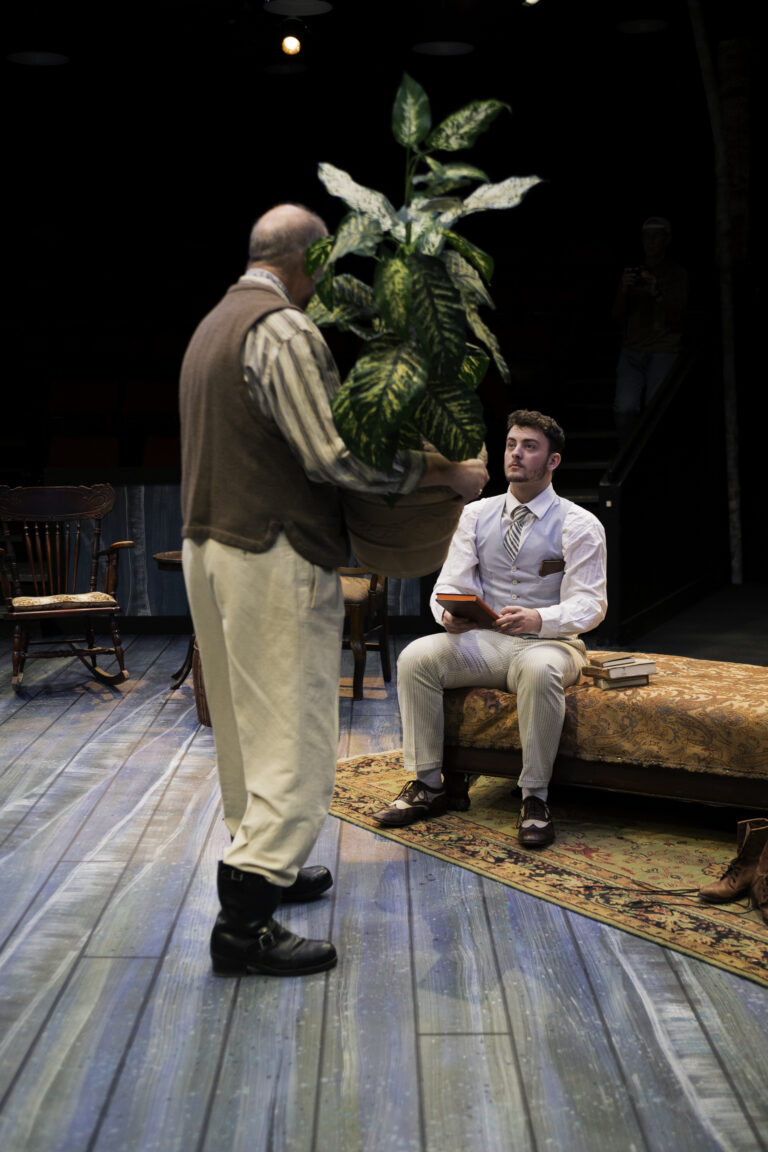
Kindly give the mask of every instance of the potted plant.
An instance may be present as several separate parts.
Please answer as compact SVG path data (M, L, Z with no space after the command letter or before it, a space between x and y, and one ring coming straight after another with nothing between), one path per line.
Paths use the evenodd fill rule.
M328 192L341 198L349 209L335 233L316 242L308 252L307 267L310 274L324 268L308 311L318 326L334 325L357 334L363 348L333 401L334 421L343 440L357 457L379 468L388 469L397 449L432 446L453 461L477 457L484 438L482 407L476 392L492 358L505 383L510 375L497 341L480 314L481 307L494 307L488 287L493 274L493 258L458 233L456 223L474 212L515 207L538 177L514 177L492 184L482 169L450 155L469 149L507 105L497 100L473 101L432 128L430 102L423 88L406 74L397 93L391 118L394 137L405 150L404 205L397 211L383 193L361 186L347 173L325 162L317 171ZM461 499L445 490L421 489L417 493L388 502L375 497L344 493L345 511L355 553L361 563L387 575L421 575L439 568L461 511ZM349 255L374 259L372 283L335 269L338 262ZM468 195L457 194L474 184Z

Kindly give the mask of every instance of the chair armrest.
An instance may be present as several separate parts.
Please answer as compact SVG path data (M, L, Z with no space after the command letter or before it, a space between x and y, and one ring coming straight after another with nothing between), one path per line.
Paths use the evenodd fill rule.
M104 557L107 558L104 574L104 592L116 598L118 582L118 566L120 550L136 547L134 540L114 542L105 549L95 554L97 559Z
M105 549L99 551L96 555L100 557L109 555L110 553L119 549L130 548L135 548L135 542L131 540L126 541L121 541L112 543Z

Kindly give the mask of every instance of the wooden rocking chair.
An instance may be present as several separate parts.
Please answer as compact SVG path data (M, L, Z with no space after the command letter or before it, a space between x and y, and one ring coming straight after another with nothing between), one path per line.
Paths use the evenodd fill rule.
M98 484L91 487L0 487L0 520L3 547L0 551L0 586L5 604L4 617L13 622L13 687L21 685L26 658L78 657L95 677L110 685L128 679L116 616L120 613L117 597L119 550L135 547L133 541L119 541L101 550L101 520L115 504L115 492L109 484ZM29 638L30 623L76 619L85 636ZM113 647L95 645L94 621L100 619L109 621ZM105 655L114 656L120 669L112 674L97 666L96 658ZM103 575L102 590L97 589L100 571ZM32 644L42 649L30 653Z

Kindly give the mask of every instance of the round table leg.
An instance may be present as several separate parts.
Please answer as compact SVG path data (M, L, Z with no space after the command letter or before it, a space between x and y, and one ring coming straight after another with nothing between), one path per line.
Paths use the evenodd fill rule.
M194 632L190 638L188 648L183 663L179 669L172 674L172 689L178 689L186 678L192 667L195 639Z

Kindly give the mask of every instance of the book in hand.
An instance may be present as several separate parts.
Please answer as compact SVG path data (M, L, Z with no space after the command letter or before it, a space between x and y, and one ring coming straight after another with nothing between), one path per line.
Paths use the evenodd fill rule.
M636 675L617 679L595 678L593 683L602 690L606 690L633 687L638 686L645 686L649 684L649 675Z
M446 593L436 595L437 602L454 616L468 618L483 627L490 628L498 617L497 613L479 597L472 595Z
M655 662L638 658L632 658L631 662L609 666L601 666L590 661L582 670L584 674L592 677L610 679L618 679L631 678L636 676L653 674L657 672L657 668Z

